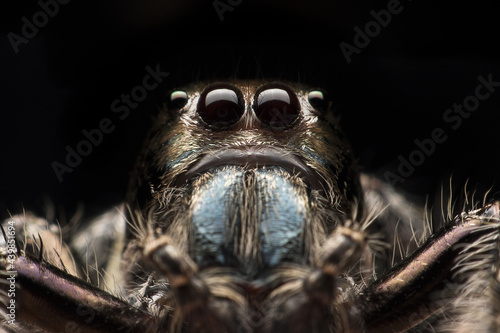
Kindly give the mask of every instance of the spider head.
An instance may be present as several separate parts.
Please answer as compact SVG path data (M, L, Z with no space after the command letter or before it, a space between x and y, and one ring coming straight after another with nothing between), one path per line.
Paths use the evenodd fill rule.
M144 218L139 228L149 235L169 234L199 267L220 266L235 268L252 279L283 262L310 263L315 251L329 232L352 214L353 202L360 200L358 183L353 170L351 153L323 92L295 84L260 81L233 81L220 83L206 84L201 83L172 93L169 102L159 116L149 136L133 177L128 202L133 211L140 211ZM129 238L141 238L138 232L129 232Z

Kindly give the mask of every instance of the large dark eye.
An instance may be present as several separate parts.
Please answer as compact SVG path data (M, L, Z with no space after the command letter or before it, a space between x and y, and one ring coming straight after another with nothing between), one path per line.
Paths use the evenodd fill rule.
M167 105L169 109L179 109L183 107L187 104L188 98L188 94L184 91L178 90L180 91L173 91L170 95L169 101L168 101Z
M258 91L255 98L253 108L256 115L262 122L275 129L281 129L286 127L293 123L300 113L300 105L297 97L291 89L283 86L267 86Z
M244 102L241 92L234 87L227 85L218 85L216 86L207 88L200 97L197 111L202 119L209 125L218 128L225 128L235 123L240 119L244 112Z
M315 110L323 112L327 110L328 104L327 98L323 92L318 90L313 90L315 91L310 91L308 94L308 100L311 105Z

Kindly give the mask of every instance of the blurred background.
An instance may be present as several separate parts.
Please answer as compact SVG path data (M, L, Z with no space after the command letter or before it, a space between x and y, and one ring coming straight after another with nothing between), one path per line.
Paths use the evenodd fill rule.
M399 156L406 158L418 148L413 141L429 139L434 128L442 128L447 137L405 180L394 185L418 202L435 201L443 184L448 187L450 174L457 194L463 193L464 183L480 197L488 190L499 196L500 86L454 131L443 119L443 114L456 103L461 105L467 96L474 95L479 75L500 82L500 56L494 51L499 38L495 9L456 2L390 1L266 1L262 0L170 1L146 0L69 1L55 6L55 0L7 2L1 11L0 68L0 218L27 209L43 216L49 213L64 225L80 207L88 218L123 200L130 172L152 119L170 91L192 81L230 77L249 78L269 77L302 82L328 90L362 169L384 178L388 171L398 175ZM84 137L81 131L97 128L102 118L109 118L115 127L71 173L64 173L60 182L51 164L55 161L65 164L66 146L75 147ZM111 103L142 83L146 65L170 73L123 121L111 110ZM343 41L355 47L356 27L363 31L368 23L371 29L368 43L351 55L349 64L340 46ZM399 9L378 32L373 14L389 7ZM35 20L40 26L32 38L14 39L13 34L23 38L23 26ZM45 22L41 2L51 11ZM12 40L18 41L16 54Z

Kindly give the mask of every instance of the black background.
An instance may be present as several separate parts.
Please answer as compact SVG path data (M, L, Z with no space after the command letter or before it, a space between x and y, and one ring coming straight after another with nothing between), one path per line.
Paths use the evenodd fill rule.
M110 1L88 2L73 0L59 8L59 12L26 44L19 45L19 53L15 53L7 37L10 32L21 35L23 15L30 20L40 8L37 2L17 2L1 9L2 35L0 42L0 109L0 206L1 218L25 209L44 215L51 202L58 220L64 224L83 204L85 216L91 216L123 199L130 172L152 118L170 90L196 80L232 77L250 78L271 77L279 79L296 80L326 89L332 97L362 169L383 176L386 171L397 172L399 154L406 157L416 148L413 140L429 138L432 130L440 126L449 137L398 187L422 202L428 194L430 203L452 174L457 194L469 178L469 190L477 189L479 197L491 187L493 193L499 194L500 88L454 131L442 119L445 110L473 95L480 75L500 81L500 59L495 52L499 32L495 8L473 6L467 2L441 3L401 0L402 12L392 16L390 23L347 63L339 46L342 41L353 45L356 25L362 29L373 19L369 11L386 9L388 1L243 1L225 14L222 22L211 1ZM82 130L95 128L104 117L112 119L116 127L71 174L65 173L60 183L50 165L54 161L64 162L66 145L73 147L83 138ZM154 68L157 64L170 75L123 122L110 110L111 102L141 83L148 65Z

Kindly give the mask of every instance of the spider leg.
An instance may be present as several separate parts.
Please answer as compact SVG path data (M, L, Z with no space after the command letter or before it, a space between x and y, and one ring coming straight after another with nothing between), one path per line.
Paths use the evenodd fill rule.
M190 257L178 249L172 238L167 235L162 235L158 238L152 239L143 250L144 256L154 268L157 273L167 278L174 299L168 301L169 305L175 308L173 315L168 317L169 323L163 323L160 327L169 328L171 332L229 332L250 332L251 330L246 322L244 314L246 310L246 301L236 286L238 282L232 270L220 268L209 268L199 271L197 266Z
M125 332L153 332L154 321L153 317L136 309L127 303L90 284L89 272L85 273L79 267L79 258L73 256L70 247L63 242L59 226L49 224L45 219L27 213L13 217L3 223L3 238L0 237L0 303L13 304L12 310L2 306L0 311L6 320L0 323L0 327L11 332L67 332L71 331L100 332L109 332L119 328ZM84 282L85 275L88 282Z
M337 285L339 276L360 257L366 243L363 233L349 228L339 227L326 242L318 257L316 269L297 273L298 278L292 279L275 290L271 296L274 302L271 313L268 317L266 331L277 332L404 332L448 311L456 310L456 300L460 298L460 294L467 294L471 279L479 272L492 275L491 268L496 267L497 243L500 221L500 203L496 202L479 209L461 214L439 231L427 239L416 251L394 266L381 278L362 288L354 288L350 296L340 300ZM498 306L500 286L498 268L490 278L496 282L480 296ZM498 311L493 307L488 328L497 326ZM291 268L286 268L286 274L291 275ZM449 312L456 316L459 312Z
M474 266L475 260L482 260L486 257L493 266L496 259L497 241L499 227L500 203L496 202L480 209L466 213L460 215L438 232L433 235L416 251L396 266L386 275L364 289L354 301L355 306L351 308L351 318L361 316L368 332L403 332L418 325L447 307L452 306L452 302L460 293L460 283L464 283L461 274L465 271L468 277L472 276L477 271L489 270L492 266L484 268L484 263ZM498 292L498 282L496 286Z
M276 289L270 296L274 303L266 324L266 331L273 332L324 332L337 331L349 324L353 330L358 323L344 323L347 319L344 312L332 307L338 296L338 286L337 282L339 275L345 272L349 266L355 263L359 258L366 245L365 233L349 227L338 227L326 241L316 259L317 267L311 271L302 272L303 277L284 284ZM291 269L285 267L285 274L290 275Z
M118 331L123 332L156 332L154 318L111 295L45 262L41 262L36 259L20 255L13 264L15 271L5 270L2 275L15 280L17 290L15 301L17 306L16 321L22 322L47 332L65 332L69 330L74 331L79 329L90 333ZM3 269L7 267L6 252L2 252L0 258L0 265ZM7 293L8 285L0 284L0 290Z

